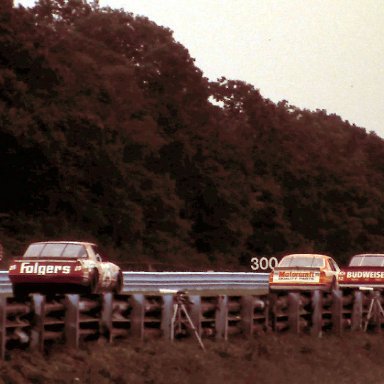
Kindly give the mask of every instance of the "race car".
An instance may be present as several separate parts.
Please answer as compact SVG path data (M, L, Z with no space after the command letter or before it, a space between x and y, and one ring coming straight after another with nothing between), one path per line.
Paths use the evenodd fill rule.
M14 260L8 271L13 290L14 296L24 296L30 293L83 293L95 293L108 290L118 293L123 289L123 275L121 270L117 265L107 261L103 261L95 244L87 242L65 241L32 242L27 248L22 258Z
M378 254L359 254L355 255L351 258L348 266L341 269L341 271L338 276L338 283L341 288L362 288L360 289L369 288L384 288L384 254L376 253Z
M340 270L339 266L330 256L318 254L290 254L282 258L278 264L269 275L269 284L270 290L288 290L292 291L299 290L313 290L318 289L328 291L333 289L337 289L337 276Z

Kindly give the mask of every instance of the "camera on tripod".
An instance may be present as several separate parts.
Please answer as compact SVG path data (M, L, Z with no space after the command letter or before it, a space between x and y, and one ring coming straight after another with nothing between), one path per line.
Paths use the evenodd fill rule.
M181 290L161 289L161 293L173 294L173 313L171 321L171 340L173 341L175 337L175 333L182 333L184 327L189 328L194 334L201 348L205 351L205 347L202 341L200 334L192 320L190 314L188 313L189 305L192 305L193 303L189 298L187 290Z
M177 291L175 295L174 296L174 302L177 304L191 305L193 304L191 300L189 298L187 291Z
M363 324L363 329L366 333L370 321L376 319L376 321L381 323L381 322L384 317L384 310L381 303L381 294L379 290L375 290L374 287L361 287L360 285L359 290L364 291L370 291L370 301L368 310L364 325Z

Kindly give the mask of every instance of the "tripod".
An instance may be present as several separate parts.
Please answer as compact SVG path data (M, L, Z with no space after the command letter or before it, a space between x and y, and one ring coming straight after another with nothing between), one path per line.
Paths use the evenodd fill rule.
M366 320L364 326L364 332L366 332L370 319L376 314L377 314L381 315L384 319L384 311L380 301L380 294L376 292L374 292L374 296L372 296L368 311Z
M186 324L186 326L192 329L202 349L205 351L205 348L201 338L186 308L186 304L193 304L189 300L185 292L180 291L176 293L174 299L173 310L173 314L171 322L171 340L174 340L175 331L175 327L177 327L179 333L183 332L182 331L182 324Z

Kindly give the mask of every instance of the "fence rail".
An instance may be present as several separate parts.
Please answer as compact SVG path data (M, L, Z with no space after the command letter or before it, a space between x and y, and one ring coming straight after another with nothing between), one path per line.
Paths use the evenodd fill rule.
M236 272L141 272L123 272L124 280L123 292L159 292L162 290L179 290L202 291L234 291L238 290L241 291L245 290L251 293L259 293L268 290L268 273ZM0 271L0 293L10 293L12 289L7 271Z

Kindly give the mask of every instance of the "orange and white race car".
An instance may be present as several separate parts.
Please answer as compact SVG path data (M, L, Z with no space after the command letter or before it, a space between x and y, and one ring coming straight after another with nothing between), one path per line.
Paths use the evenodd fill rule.
M9 267L8 272L15 296L24 296L30 293L64 293L81 292L94 293L106 290L120 292L123 285L123 276L120 267L108 261L103 261L95 244L86 242L64 241L50 241L48 242L39 242L30 244L21 258L15 260Z
M270 274L269 279L269 286L271 290L311 290L318 289L330 291L337 288L337 277L340 269L336 262L329 256L318 254L292 254L284 256Z

